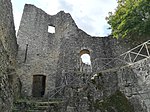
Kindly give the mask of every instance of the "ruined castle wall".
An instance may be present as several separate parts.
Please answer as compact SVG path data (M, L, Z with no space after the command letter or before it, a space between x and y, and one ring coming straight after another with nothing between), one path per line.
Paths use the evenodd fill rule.
M19 65L18 73L20 76L22 84L22 94L24 95L31 96L32 92L32 87L33 75L45 75L46 77L46 85L50 85L48 86L47 86L46 90L51 89L55 87L54 78L56 63L56 57L58 57L54 55L58 55L54 52L52 52L52 46L47 43L53 43L54 35L55 34L50 34L48 33L49 17L46 13L39 9L37 10L34 6L30 5L26 4L28 5L25 5L24 12L21 21L20 27L19 29L17 38L18 38L19 49L18 56Z
M98 75L99 77L98 81L97 79L96 81L97 77L95 77L96 83L94 84L100 87L105 87L100 91L93 90L95 94L97 91L100 96L101 93L104 92L106 93L102 95L106 95L107 97L115 92L116 89L118 89L123 93L125 94L128 99L132 104L134 107L134 111L137 112L149 112L150 110L150 101L149 99L150 93L149 89L150 85L149 81L150 69L150 59L149 58L142 60L130 65L123 66L118 68L106 70L103 71ZM105 85L105 82L108 82L106 83L110 85L109 86ZM110 79L113 81L108 81L109 77L111 77ZM98 99L103 98L105 98L105 96L103 96L99 98ZM96 98L98 95L94 95L96 99L98 98ZM105 78L106 75L107 79L107 81ZM112 89L113 87L114 89L114 90ZM102 83L103 81L103 85Z
M5 49L10 57L10 61L11 59L13 64L14 59L15 60L17 52L17 43L15 34L14 19L13 21L12 6L10 0L1 0L1 5L0 9L1 8L0 12L1 10L0 17L1 17L0 24L0 37L2 38L0 38L2 42Z
M90 51L91 63L91 67L87 67L92 70L90 71L93 72L97 72L107 68L105 65L105 67L103 66L111 60L105 60L101 58L110 58L114 57L113 51L114 49L114 44L113 44L115 40L114 40L110 38L96 37L92 37L81 30L79 29L71 31L69 33L62 38L61 37L60 51L58 64L57 73L58 77L57 75L58 83L57 81L58 86L63 84L59 84L61 79L62 81L63 79L62 73L64 75L66 72L66 76L71 75L69 76L73 77L75 72L83 72L81 71L80 71L81 65L82 61L81 63L80 51L86 49ZM68 78L68 82L71 82L72 79L71 77L70 80ZM75 32L74 34L72 33Z
M136 112L149 112L150 110L150 99L149 101L150 93L150 85L149 81L150 77L150 58L146 58L148 59L145 59L135 63L134 64L127 67L123 68L118 71L119 81L119 86L120 88L126 95L130 100L134 106Z
M102 70L103 68L107 68L107 66L103 67L105 63L111 60L105 60L101 58L110 58L114 57L114 53L115 45L114 47L115 40L110 38L92 37L83 31L78 28L71 16L71 15L62 11L54 15L49 15L40 9L32 5L27 4L25 7L17 37L19 46L18 59L19 64L18 75L19 73L23 84L22 91L23 95L32 96L32 89L33 75L40 74L47 76L46 81L46 94L49 94L50 90L55 89L55 80L57 86L61 85L63 78L62 74L66 73L70 73L70 75L73 75L73 72L79 72L81 67L81 62L80 51L86 49L90 52L91 60L91 67L89 67L91 72L96 72ZM48 33L48 26L52 26L55 27L55 34Z
M19 66L18 73L19 74L23 84L22 91L23 89L22 93L25 95L30 96L32 95L32 89L33 75L38 75L38 74L47 76L46 77L46 92L45 94L47 95L49 91L55 88L55 79L57 68L57 64L60 52L60 45L61 39L66 32L66 29L73 30L74 27L70 28L68 28L68 24L70 24L70 13L66 16L64 16L64 12L63 11L53 16L47 14L43 11L41 9L34 7L36 6L26 4L25 7L17 37L18 39L19 48L18 57ZM48 32L48 26L52 26L55 27L56 32L53 34Z
M78 70L80 67L80 51L84 49L86 49L90 51L92 70L94 72L98 71L102 69L103 63L105 63L105 60L102 60L102 58L109 58L113 57L113 48L112 50L110 46L113 46L112 42L110 41L113 41L109 38L92 37L83 32L84 31L78 30L75 35L69 35L66 37L62 38L61 47L61 53L63 53L63 59L61 58L59 59L65 61L66 66L62 65L63 66L65 66L61 69L65 70L69 69L69 68L73 70ZM61 55L62 57L62 54Z
M9 61L6 50L4 48L1 41L0 42L0 89L1 87L0 92L0 110L4 112L10 111L12 107L13 98L13 94L12 87L11 87L9 82L8 79L7 69L9 65Z
M16 40L14 24L12 10L12 5L10 0L0 0L0 89L0 110L3 112L10 112L12 108L13 104L12 105L13 101L14 92L15 92L17 88L14 89L14 87L17 87L17 77L15 72L16 62L17 48L17 44ZM16 93L17 95L17 92Z

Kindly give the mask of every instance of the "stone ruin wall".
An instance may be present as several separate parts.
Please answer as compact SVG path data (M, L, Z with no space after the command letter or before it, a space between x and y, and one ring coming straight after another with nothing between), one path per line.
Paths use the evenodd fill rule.
M1 86L0 93L0 110L4 111L11 111L13 100L14 92L19 90L18 86L19 84L15 70L17 67L17 74L18 74L22 84L22 96L32 96L32 81L33 75L42 74L46 76L46 91L45 96L49 94L49 90L50 91L61 84L61 78L63 73L68 73L72 74L74 71L78 71L81 65L80 54L80 50L86 49L90 51L91 60L92 64L92 72L95 73L101 71L101 67L110 60L103 60L100 58L110 58L115 57L119 54L124 51L121 47L116 45L117 44L114 39L106 38L92 37L87 34L78 28L73 20L70 15L62 11L55 15L49 15L40 9L32 5L27 4L25 7L20 26L18 33L18 44L19 44L17 60L18 62L18 66L16 66L17 45L15 35L11 3L9 0L1 0L0 9L1 7L0 14L0 33L0 82ZM116 70L112 70L105 72L101 73L103 77L96 80L105 88L100 91L93 87L91 92L95 99L102 99L107 97L114 93L118 89L124 93L129 100L134 106L134 110L137 112L150 112L149 89L149 76L150 72L149 59L135 63L131 66L127 66ZM55 34L48 33L48 26L55 26ZM14 93L17 95L18 93Z
M12 5L10 0L0 0L0 111L3 112L10 112L12 108L13 104L13 99L18 95L17 91L18 85L17 83L18 79L16 73L16 63L17 47L17 43L16 39L14 23L12 11Z
M66 13L62 11L54 15L49 15L40 9L30 4L26 4L24 10L19 29L17 37L19 46L18 57L19 66L18 71L22 84L22 94L26 96L32 96L32 87L33 75L42 74L46 76L46 87L45 96L47 96L51 90L55 88L55 86L60 86L61 78L63 73L74 73L74 71L79 71L81 65L80 52L81 50L86 49L90 51L91 60L92 64L92 72L100 71L102 65L110 60L102 60L101 58L110 58L114 57L115 53L115 48L114 44L117 42L114 39L108 38L92 37L81 30L77 27L75 23L70 14ZM48 32L48 26L52 26L55 27L55 33L53 34ZM28 46L26 58L26 60L24 63L27 44Z
M119 90L126 95L126 96L133 106L135 112L150 112L150 99L149 101L150 93L150 82L149 84L150 76L150 60L149 58L137 62L133 64L124 66L117 68L113 69L105 70L99 73L99 75L95 77L96 85L93 86L93 94L94 100L99 99L103 100L108 97L112 94L117 90ZM103 89L95 89L95 88L98 83Z
M150 112L150 80L150 58L146 58L148 59L142 60L131 65L120 69L117 73L118 73L118 85L120 89L128 98L132 103L134 105L135 109L136 112Z

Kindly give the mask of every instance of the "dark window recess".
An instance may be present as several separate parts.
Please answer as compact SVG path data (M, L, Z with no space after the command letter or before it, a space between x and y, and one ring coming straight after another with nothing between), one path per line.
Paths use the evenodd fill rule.
M25 52L24 63L26 62L27 58L28 46L28 44L26 44L26 48Z
M13 83L13 77L15 74L15 69L11 68L7 68L8 80L8 81L11 86Z
M8 81L11 86L13 83L13 75L8 75Z
M34 75L33 78L33 82L32 95L34 97L43 97L45 93L45 86L46 76L42 75Z

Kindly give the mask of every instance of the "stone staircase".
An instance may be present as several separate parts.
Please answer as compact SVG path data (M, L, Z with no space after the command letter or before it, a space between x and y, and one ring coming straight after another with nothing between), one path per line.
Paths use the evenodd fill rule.
M61 112L61 108L63 105L63 101L57 100L50 101L48 102L49 101L35 100L20 100L22 99L18 100L15 102L14 103L14 107L12 112Z

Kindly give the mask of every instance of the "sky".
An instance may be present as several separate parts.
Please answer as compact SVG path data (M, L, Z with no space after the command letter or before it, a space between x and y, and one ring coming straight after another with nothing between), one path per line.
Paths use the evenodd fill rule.
M78 27L87 33L92 36L99 36L101 37L109 35L111 31L109 29L108 31L109 25L108 26L107 21L104 19L108 16L108 12L114 12L114 10L117 6L117 0L11 0L12 2L13 8L14 18L16 29L17 30L18 30L23 10L25 4L33 4L38 7L42 9L47 13L51 15L53 15L57 13L62 10L63 10L67 13L70 13L75 21Z

